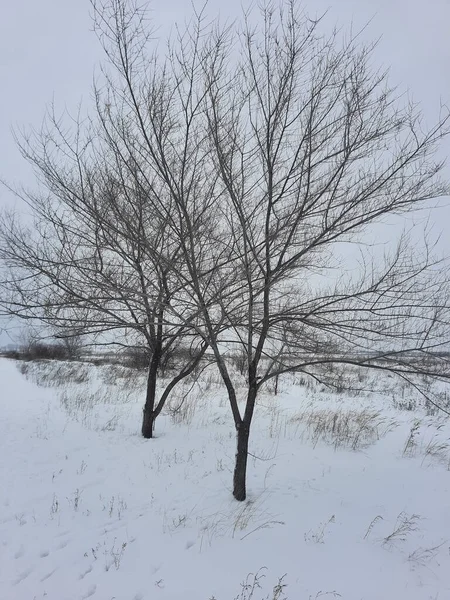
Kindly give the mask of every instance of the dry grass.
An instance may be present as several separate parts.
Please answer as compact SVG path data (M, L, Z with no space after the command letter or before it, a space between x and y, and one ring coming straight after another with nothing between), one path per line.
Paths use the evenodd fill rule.
M405 442L403 450L403 456L407 456L411 457L415 454L417 447L417 442L420 430L421 422L420 420L416 419L411 426L409 434Z
M422 456L421 465L436 463L444 464L447 468L450 468L450 441L442 430L444 426L443 424L438 425L433 424L435 431L430 437L426 436L426 432L430 427L423 424L420 419L416 419L412 424L403 449L403 456L410 457Z
M390 534L383 538L382 545L394 545L399 542L404 542L408 538L410 534L418 530L418 523L421 517L416 514L409 515L402 511L398 516L393 530Z
M442 547L447 542L442 542L442 543L433 547L425 548L421 547L417 548L414 552L410 553L408 557L408 561L416 565L425 566L436 558L439 552Z
M173 423L179 425L183 424L187 425L191 425L202 401L202 394L195 382L188 384L179 384L169 397L164 408L164 412L169 415Z
M241 584L241 592L233 599L236 600L260 600L261 597L259 592L262 588L262 582L266 575L265 576L266 567L262 567L255 573L249 573L246 578ZM278 581L272 589L271 593L264 596L264 600L287 600L287 596L285 594L285 590L288 586L285 582L286 574L279 578ZM214 596L208 600L217 600Z
M84 428L99 431L112 431L116 430L119 422L128 403L133 400L133 391L124 392L124 390L116 391L112 388L103 388L93 391L87 386L81 386L76 388L68 388L62 392L59 396L60 405L70 419L81 424Z
M202 514L197 517L197 521L200 525L201 537L200 550L206 545L210 546L216 538L227 537L238 538L242 540L256 532L261 530L284 525L283 521L279 520L278 516L267 511L265 507L266 495L264 492L257 496L254 500L248 500L238 505L234 502L230 503L229 508L221 511L210 514Z
M129 367L117 364L113 364L109 365L104 365L98 369L97 373L99 374L101 381L107 385L111 385L129 388L130 389L144 389L146 382L146 373L138 371Z
M423 446L423 455L422 465L428 460L441 462L446 465L450 465L450 445L447 440L440 439L439 434L434 434L432 438Z
M335 515L332 515L326 522L322 523L318 526L316 530L309 530L304 536L305 542L308 543L322 544L325 543L325 537L328 530L328 525L335 523Z
M25 363L20 363L19 368L20 372L37 385L43 387L61 387L70 384L80 384L89 381L89 366L83 363L77 362L70 362L48 361L36 361Z
M368 447L394 429L398 425L394 420L384 417L380 412L368 410L340 410L325 409L307 411L300 415L293 417L292 422L301 421L305 423L308 435L315 447L320 440L330 444L336 448L341 447L359 450Z
M363 539L368 539L372 531L375 526L379 521L383 520L383 518L381 515L377 515L371 522L368 527Z

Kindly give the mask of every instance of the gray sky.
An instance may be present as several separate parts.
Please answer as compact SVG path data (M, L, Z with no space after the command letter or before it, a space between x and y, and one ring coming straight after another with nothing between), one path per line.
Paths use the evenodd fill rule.
M0 176L12 182L31 185L33 180L29 167L22 161L11 136L11 127L39 126L46 107L54 98L57 109L74 109L82 98L88 105L94 70L103 57L91 25L89 0L16 0L3 3L0 24ZM450 0L327 0L305 0L304 5L308 13L314 16L329 8L326 20L330 27L336 23L344 27L352 23L355 29L371 21L363 34L366 39L382 38L375 54L381 66L391 66L392 82L411 92L415 100L421 103L426 120L430 123L437 119L441 103L450 105ZM150 4L156 22L164 33L175 21L182 22L191 12L191 2L187 0L154 0ZM209 0L208 14L212 17L221 12L222 16L239 16L241 6L250 6L249 0ZM443 232L443 243L450 254L450 240L445 239L450 219L450 208L439 210L433 217L436 229ZM12 202L12 196L4 189L0 188L0 207ZM446 140L442 150L444 157L450 153L450 140ZM450 180L450 165L445 172ZM6 341L4 336L0 336L0 344Z

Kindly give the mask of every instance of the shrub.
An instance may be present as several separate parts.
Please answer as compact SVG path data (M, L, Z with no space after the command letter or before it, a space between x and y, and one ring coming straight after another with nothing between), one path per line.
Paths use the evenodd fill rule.
M2 352L1 355L6 358L19 360L21 358L21 354L19 350L6 350Z
M148 348L140 347L134 347L128 348L125 352L125 365L129 367L138 370L143 370L148 368L150 362L151 354L150 350Z
M23 360L67 360L69 358L69 353L66 347L63 343L57 343L49 344L41 342L32 342L20 350L20 355Z

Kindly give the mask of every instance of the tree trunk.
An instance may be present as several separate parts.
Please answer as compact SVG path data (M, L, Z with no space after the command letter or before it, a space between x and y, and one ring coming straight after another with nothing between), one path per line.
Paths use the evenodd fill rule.
M249 441L250 425L249 423L241 422L237 427L237 446L236 459L233 482L233 495L237 501L244 501L246 498L246 476L248 453L248 445Z
M154 415L153 411L148 409L146 404L143 410L142 433L142 437L149 439L153 437L154 421Z
M250 430L257 394L256 371L255 363L249 367L249 386L244 416L242 420L235 421L237 432L237 446L236 459L233 482L233 495L236 500L243 501L246 499L246 477L248 454L248 447Z
M147 384L146 400L143 412L142 430L141 431L143 437L148 439L153 437L154 423L156 415L154 411L156 394L157 373L160 360L160 352L155 349L150 363Z

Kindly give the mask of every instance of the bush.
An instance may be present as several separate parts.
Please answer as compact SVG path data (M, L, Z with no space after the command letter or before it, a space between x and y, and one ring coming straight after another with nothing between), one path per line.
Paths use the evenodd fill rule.
M81 336L76 334L68 335L69 334L59 337L58 345L64 346L68 359L75 360L80 358L83 347L83 344Z
M47 344L42 342L32 342L22 349L19 356L24 360L66 360L70 358L70 353L65 345L62 343Z
M6 358L19 360L21 358L21 354L19 350L6 350L2 352L1 355L2 356Z
M140 347L135 347L125 350L125 365L131 368L138 370L144 370L148 368L150 362L151 354L150 350L148 348Z

